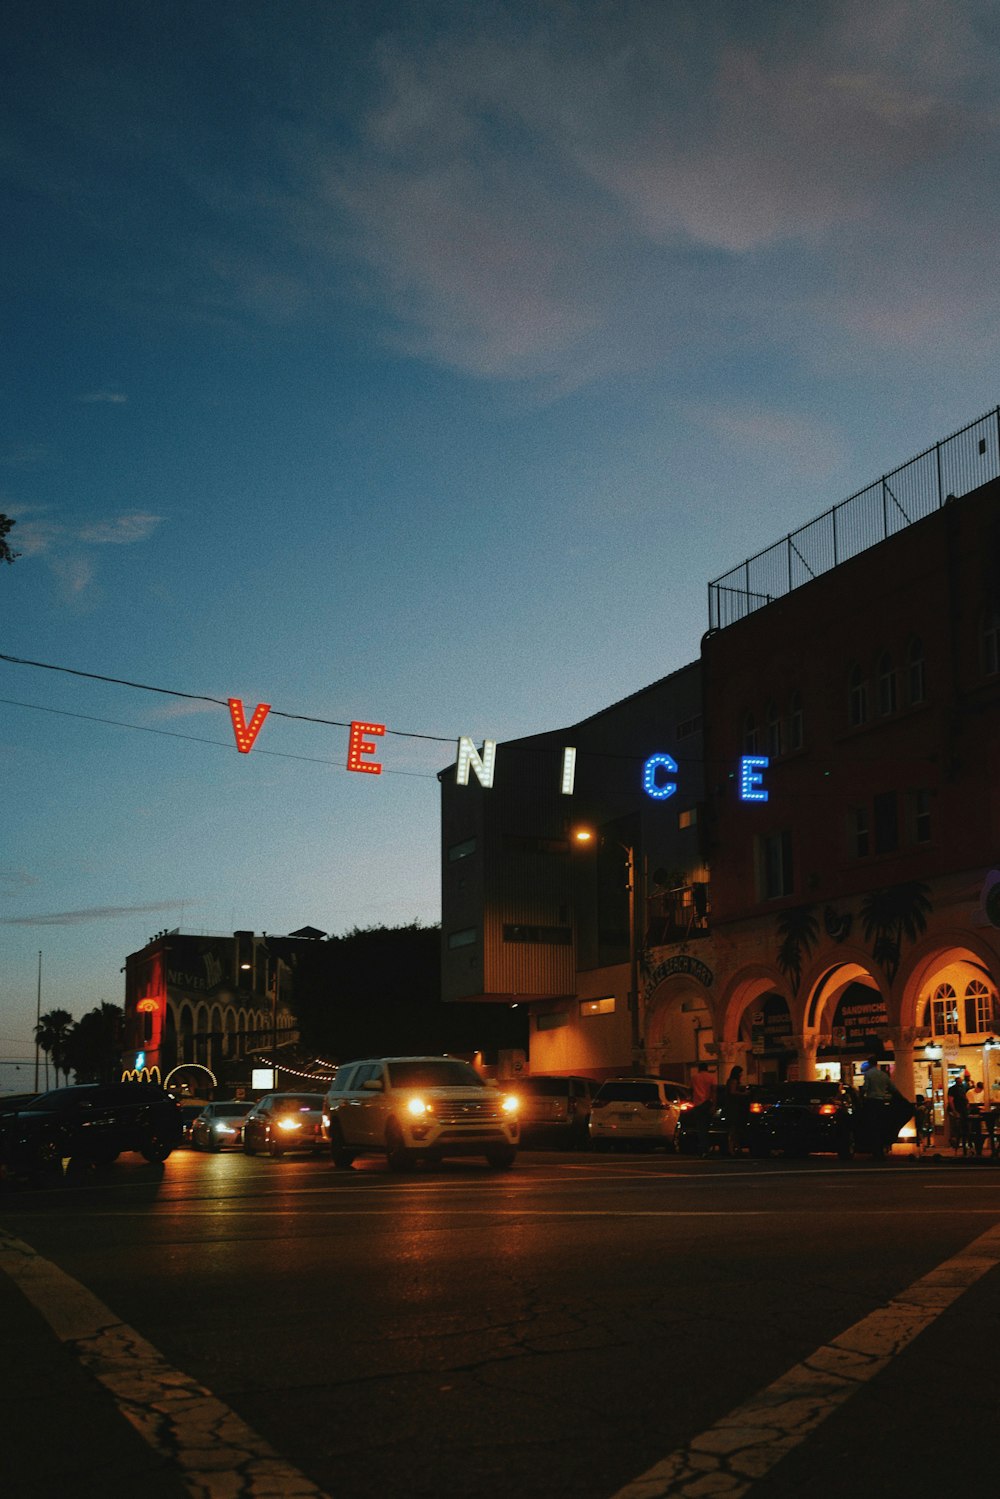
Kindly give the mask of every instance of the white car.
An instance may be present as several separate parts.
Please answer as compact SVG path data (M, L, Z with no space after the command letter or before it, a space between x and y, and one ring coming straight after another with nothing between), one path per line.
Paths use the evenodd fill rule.
M687 1085L648 1077L605 1080L593 1098L589 1127L591 1143L595 1150L608 1150L619 1144L647 1149L663 1146L674 1150L677 1125L682 1107L691 1103L691 1089Z
M484 1155L491 1168L502 1170L514 1165L519 1139L516 1095L503 1093L462 1059L445 1056L371 1058L341 1065L323 1101L323 1128L334 1166L347 1169L359 1154L384 1154L392 1171L410 1171L419 1157L435 1162L446 1156Z

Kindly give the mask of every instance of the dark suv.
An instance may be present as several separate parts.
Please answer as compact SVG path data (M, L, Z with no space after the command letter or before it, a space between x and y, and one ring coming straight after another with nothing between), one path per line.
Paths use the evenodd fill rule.
M122 1151L140 1152L150 1163L161 1163L181 1141L181 1113L174 1099L156 1084L132 1082L103 1085L96 1084L65 1087L44 1093L2 1122L3 1159L12 1174L35 1174L68 1159L96 1164L112 1163Z
M765 1157L778 1150L789 1156L804 1157L814 1153L835 1153L842 1159L850 1159L854 1151L854 1121L848 1097L835 1082L795 1081L750 1090L746 1124L746 1143L752 1156Z

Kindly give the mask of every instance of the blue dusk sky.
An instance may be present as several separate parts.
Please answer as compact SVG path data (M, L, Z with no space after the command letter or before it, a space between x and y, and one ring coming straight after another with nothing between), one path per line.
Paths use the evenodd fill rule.
M0 661L3 833L0 848L0 1058L31 1057L39 950L43 1009L122 1001L124 958L160 929L274 932L439 919L437 774L461 733L503 739L576 721L696 657L707 622L707 580L997 403L997 233L1000 198L998 27L994 0L526 0L196 0L7 0L0 60L0 171L3 231L0 501L21 559L0 571L0 649L7 655L333 720L367 719L440 739L385 738L380 778L346 771L346 730L271 716L250 755L238 755L225 708ZM30 1080L0 1067L0 1088Z

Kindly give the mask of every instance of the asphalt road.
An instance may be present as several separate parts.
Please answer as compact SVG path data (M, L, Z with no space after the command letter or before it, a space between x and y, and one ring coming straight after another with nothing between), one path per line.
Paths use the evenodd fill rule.
M756 1162L522 1152L514 1172L497 1175L475 1160L396 1178L377 1160L337 1173L323 1160L176 1153L158 1170L132 1157L49 1189L0 1190L0 1309L8 1390L0 1407L5 1499L257 1494L486 1499L604 1499L713 1494L838 1499L856 1489L885 1496L992 1484L1000 1358L1000 1167L988 1162Z

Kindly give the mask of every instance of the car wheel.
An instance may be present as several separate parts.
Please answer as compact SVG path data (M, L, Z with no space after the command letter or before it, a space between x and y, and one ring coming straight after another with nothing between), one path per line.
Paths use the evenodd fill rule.
M254 1156L256 1153L256 1148L249 1137L245 1136L243 1143L243 1151L246 1156Z
M155 1133L150 1133L140 1147L140 1153L150 1164L162 1164L168 1158L172 1151L172 1146Z
M838 1159L842 1161L853 1161L855 1153L853 1141L848 1141L838 1146Z
M412 1171L415 1166L415 1155L404 1146L401 1134L397 1125L391 1123L386 1132L386 1156L389 1169L394 1172L405 1173Z
M511 1169L515 1163L517 1151L512 1148L498 1149L487 1151L486 1156L489 1167L494 1170L503 1171Z
M209 1153L220 1153L221 1149L221 1143L217 1137L210 1137L204 1148Z
M280 1142L272 1138L269 1143L269 1156L273 1159L280 1158L283 1154L283 1147Z
M339 1124L331 1123L329 1130L329 1152L331 1161L335 1169L345 1170L350 1169L355 1158L355 1153L347 1148L344 1142L342 1130Z

